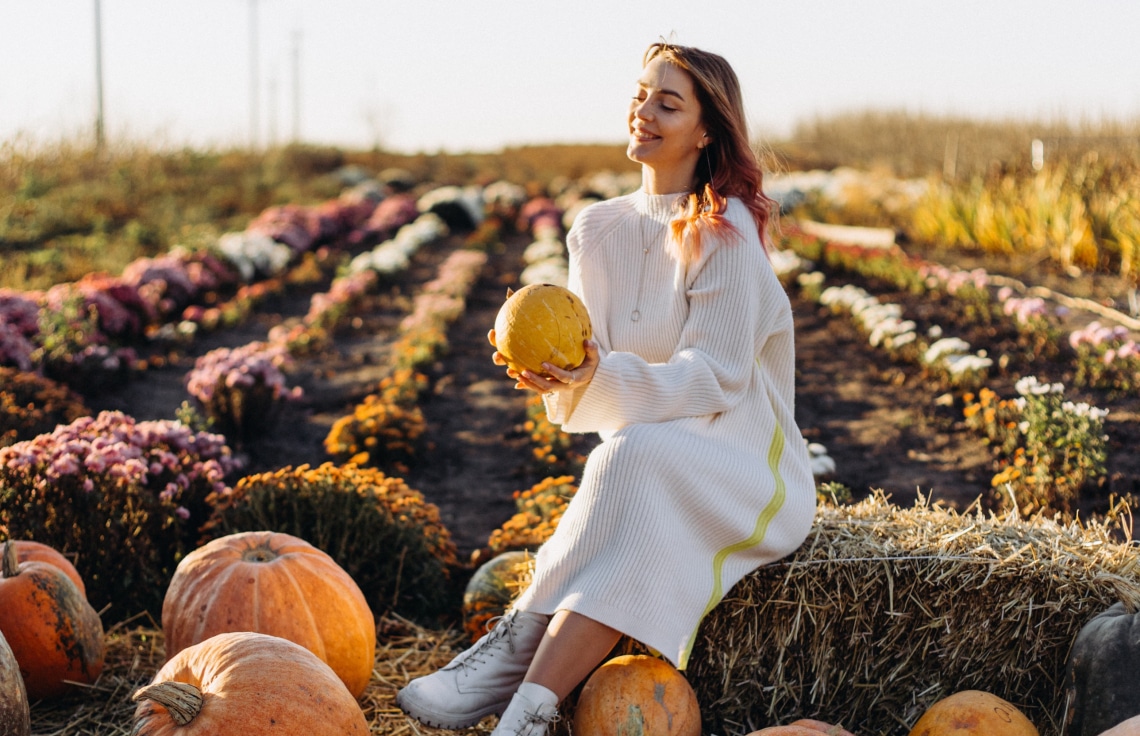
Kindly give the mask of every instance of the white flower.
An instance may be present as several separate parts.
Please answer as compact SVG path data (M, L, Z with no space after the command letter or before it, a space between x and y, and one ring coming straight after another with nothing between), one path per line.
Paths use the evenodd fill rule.
M1109 409L1103 409L1091 406L1085 402L1075 403L1068 401L1062 403L1062 409L1067 412L1083 417L1087 417L1094 420L1103 420L1109 413Z
M886 347L896 349L916 341L918 337L914 331L902 332L888 338L884 343Z
M1023 377L1016 382L1015 389L1021 396L1038 395L1043 395L1051 393L1063 393L1064 388L1062 383L1044 384L1040 383L1035 376L1030 375Z
M824 455L812 457L810 461L813 476L822 476L835 472L836 468L835 462L830 456Z
M537 283L549 283L561 286L566 286L568 279L568 268L564 259L547 259L526 267L520 275L520 282L525 285Z
M961 339L956 337L942 338L930 345L924 354L923 359L927 364L933 364L945 355L956 353L964 353L970 349L970 344Z
M816 271L800 273L795 280L802 286L817 286L822 284L825 280L825 276L822 272Z
M792 272L801 267L802 259L792 251L788 250L776 250L769 253L769 259L776 274L781 275Z
M872 346L877 346L881 343L885 344L889 342L891 337L909 332L912 333L915 328L915 322L908 320L901 320L896 317L889 317L879 322L872 330L869 337L869 341Z
M528 264L532 264L553 257L564 257L567 249L559 239L539 239L530 244L523 253L523 261Z
M945 361L948 369L951 374L956 375L972 370L984 370L992 366L993 361L989 358L978 355L951 355L946 357Z

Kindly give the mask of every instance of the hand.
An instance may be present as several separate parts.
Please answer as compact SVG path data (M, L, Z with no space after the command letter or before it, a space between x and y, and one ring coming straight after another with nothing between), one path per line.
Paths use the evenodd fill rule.
M579 365L571 369L562 369L550 363L543 363L542 367L546 371L545 375L537 374L524 370L519 377L519 383L515 387L523 387L543 393L569 390L582 387L591 381L596 371L599 361L598 344L591 340L584 340L585 357Z
M518 371L508 367L506 374L516 381L515 389L527 389L540 393L564 390L583 385L591 380L597 367L599 356L597 344L591 340L585 340L583 344L585 355L583 362L573 369L564 370L548 363L543 363L543 367L549 375L536 374L528 370ZM496 350L492 355L492 361L497 365L506 366L507 362L504 356ZM488 331L488 339L492 346L496 346L495 329Z

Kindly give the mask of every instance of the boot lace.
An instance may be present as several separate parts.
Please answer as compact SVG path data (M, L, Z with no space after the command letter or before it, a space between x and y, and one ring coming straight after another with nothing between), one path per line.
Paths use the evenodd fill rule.
M545 713L524 710L525 721L516 732L517 736L530 736L533 734L545 734L547 726L557 722L562 718L556 708Z
M505 638L510 654L515 654L515 620L516 612L513 611L503 616L498 616L488 620L487 625L490 630L490 635L485 638L479 646L469 651L466 657L456 663L459 667L474 669L474 665L486 663L488 656L498 649Z

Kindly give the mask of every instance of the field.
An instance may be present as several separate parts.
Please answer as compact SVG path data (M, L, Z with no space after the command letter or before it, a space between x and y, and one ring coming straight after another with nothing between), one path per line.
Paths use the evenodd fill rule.
M454 547L439 601L392 596L379 610L382 643L373 680L362 701L374 733L417 732L392 708L391 697L408 671L438 665L461 627L460 594L475 567L501 550L496 540L520 511L519 494L560 476L575 477L594 439L558 433L491 362L486 335L507 289L522 282L532 243L546 238L525 206L551 195L545 206L561 215L584 193L608 197L631 169L619 150L606 146L523 148L492 154L414 156L299 147L264 153L129 150L101 159L81 148L36 153L9 146L2 158L0 307L14 326L14 295L54 294L55 313L41 320L23 370L11 349L5 381L40 373L71 389L70 399L41 399L44 418L5 404L0 448L29 440L52 422L117 410L139 422L183 420L186 426L223 432L239 463L225 483L328 463L372 468L422 494L409 516ZM1087 239L1068 249L1048 237L1031 249L1032 220L1003 249L958 229L941 238L914 223L942 206L931 196L900 207L876 192L832 202L812 192L789 205L777 236L777 264L795 312L797 343L796 419L817 456L820 503L833 507L885 496L899 508L925 502L957 513L1106 527L1114 545L1131 543L1130 511L1140 490L1140 460L1131 449L1140 439L1140 360L1132 253L1140 233L1130 225L1139 166L1126 144L1103 152L1095 169L1081 151L1049 168L1059 192L1075 191L1066 176L1085 162ZM132 568L129 559L91 573L113 654L95 690L32 706L33 734L130 733L128 692L149 678L162 657L156 600L120 597L111 571ZM280 244L320 220L280 267L250 266L252 275L179 296L178 277L164 270L152 323L120 328L110 339L100 301L74 301L58 285L83 284L105 295L117 274L173 268L162 256L177 251L202 274L211 262L189 257L231 233L273 233ZM354 270L351 264L396 239L397 227L371 226L359 185L381 181L393 202L407 180L416 198L443 191L435 209L451 226L411 246L399 266ZM905 163L885 161L871 149L804 148L804 143L775 145L770 155L787 167L826 162L873 167L879 180L934 176L927 153ZM258 345L262 380L227 396L192 394L186 381L201 359ZM968 193L1012 191L1035 177L1012 142L1006 152L1008 181L962 156L954 175L966 181L952 193L958 213L968 212ZM815 237L808 221L889 228L898 243L888 247L859 247L860 229ZM0 537L50 537L12 512L0 474ZM483 193L483 213L465 222L459 186ZM1056 712L1027 701L1043 733L1054 733ZM516 202L490 199L492 183L515 184ZM84 557L83 537L55 529L73 556ZM878 713L859 734L894 733ZM278 377L292 393L265 393ZM1096 207L1116 193L1112 217ZM210 509L185 502L193 519ZM409 662L403 673L386 663Z

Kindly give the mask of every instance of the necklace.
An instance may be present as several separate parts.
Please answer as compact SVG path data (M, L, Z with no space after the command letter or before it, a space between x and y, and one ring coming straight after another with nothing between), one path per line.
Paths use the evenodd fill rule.
M645 264L649 253L651 249L649 243L649 229L657 224L650 216L645 215L641 225L641 238L642 258L638 267L638 283L634 308L630 315L631 321L636 322L640 320L641 314L639 309L642 296L642 289L644 277Z

